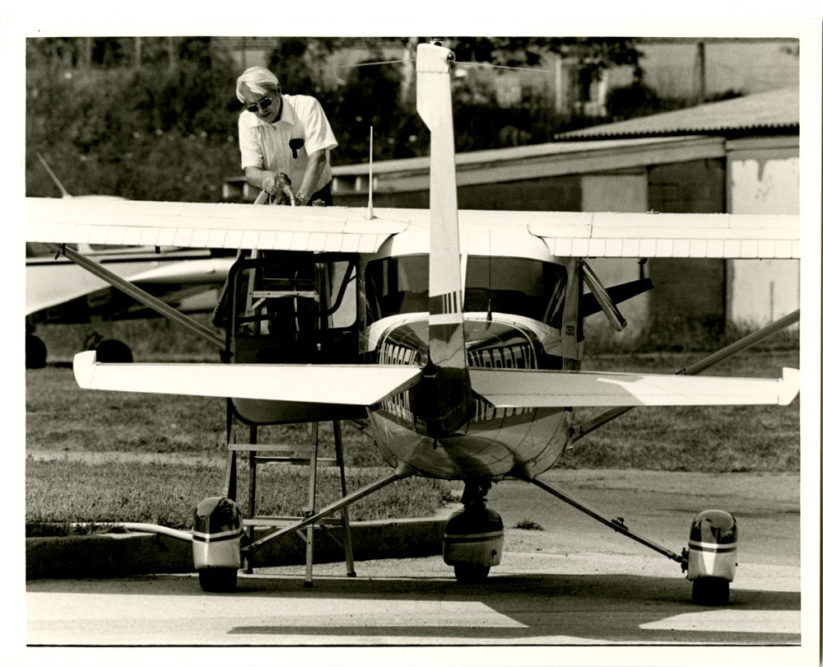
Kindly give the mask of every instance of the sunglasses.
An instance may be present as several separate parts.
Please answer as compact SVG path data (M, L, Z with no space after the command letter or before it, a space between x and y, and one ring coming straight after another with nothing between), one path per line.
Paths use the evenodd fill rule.
M246 110L252 113L256 113L258 110L264 111L272 105L273 101L270 97L266 97L257 102L246 107Z

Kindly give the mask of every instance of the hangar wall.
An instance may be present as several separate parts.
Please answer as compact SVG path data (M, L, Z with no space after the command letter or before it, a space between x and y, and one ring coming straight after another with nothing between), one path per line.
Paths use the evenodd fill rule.
M729 209L731 213L752 214L800 214L799 161L797 137L766 140L741 140L729 142L728 175ZM729 263L729 318L738 323L764 324L779 318L800 307L800 260L734 260Z

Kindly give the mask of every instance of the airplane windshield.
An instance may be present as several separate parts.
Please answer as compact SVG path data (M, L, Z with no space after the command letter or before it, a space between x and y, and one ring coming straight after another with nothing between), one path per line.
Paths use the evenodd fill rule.
M562 265L530 259L510 257L469 256L467 263L464 312L499 312L524 316L556 327L560 327L566 284L566 269ZM366 268L366 289L369 322L395 314L428 311L428 255L411 255L371 261Z

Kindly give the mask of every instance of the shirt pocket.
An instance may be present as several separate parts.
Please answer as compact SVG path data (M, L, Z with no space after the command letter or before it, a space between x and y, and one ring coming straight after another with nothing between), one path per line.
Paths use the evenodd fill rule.
M288 145L290 150L291 156L293 160L298 160L301 158L305 158L305 140L301 137L294 137L289 140Z

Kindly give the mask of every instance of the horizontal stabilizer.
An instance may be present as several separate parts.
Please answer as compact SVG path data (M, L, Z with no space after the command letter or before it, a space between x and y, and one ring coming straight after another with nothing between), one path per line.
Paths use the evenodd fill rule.
M799 370L784 368L782 379L671 375L648 375L628 373L548 371L497 369L470 369L470 375L473 390L497 408L602 407L771 404L788 405L799 393Z
M408 387L421 371L414 366L362 365L299 365L188 363L133 363L121 364L97 363L94 350L74 355L74 374L78 385L85 389L186 395L362 406L372 405L393 392Z

